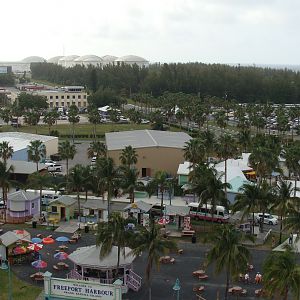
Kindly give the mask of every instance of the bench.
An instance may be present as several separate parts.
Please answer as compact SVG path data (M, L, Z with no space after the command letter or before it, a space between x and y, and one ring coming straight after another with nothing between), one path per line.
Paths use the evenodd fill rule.
M184 236L193 236L195 233L195 231L193 230L183 230L181 235Z

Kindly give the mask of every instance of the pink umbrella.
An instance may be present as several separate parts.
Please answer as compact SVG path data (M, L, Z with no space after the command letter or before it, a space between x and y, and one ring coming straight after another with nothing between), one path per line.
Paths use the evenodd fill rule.
M44 261L40 259L39 260L32 262L32 266L37 269L39 269L46 268L47 266L47 262Z
M54 253L54 258L61 260L64 260L68 258L68 254L64 252L59 252L55 254Z
M164 217L163 217L159 219L158 222L159 225L164 225L169 224L169 219L167 219Z
M35 243L31 244L26 248L32 251L37 252L43 248L43 245L41 244L40 244Z

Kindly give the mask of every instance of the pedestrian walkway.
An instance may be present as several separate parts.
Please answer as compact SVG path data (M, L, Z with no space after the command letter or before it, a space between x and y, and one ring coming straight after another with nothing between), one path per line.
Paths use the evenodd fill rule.
M290 244L289 238L287 239L281 244L272 250L273 251L285 251L287 246L291 246L292 247L292 251L298 253L300 252L300 240L298 237L297 239L297 234L293 234L292 244L291 242Z

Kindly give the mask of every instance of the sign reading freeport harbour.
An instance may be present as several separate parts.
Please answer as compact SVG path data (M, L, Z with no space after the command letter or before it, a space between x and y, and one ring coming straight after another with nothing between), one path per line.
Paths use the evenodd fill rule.
M55 278L49 278L49 286L45 281L45 292L48 296L57 298L58 297L62 299L78 299L109 300L121 300L122 296L122 291L120 286L116 286L112 285L102 284L95 282L76 280L63 279ZM49 292L47 293L47 287L49 288Z

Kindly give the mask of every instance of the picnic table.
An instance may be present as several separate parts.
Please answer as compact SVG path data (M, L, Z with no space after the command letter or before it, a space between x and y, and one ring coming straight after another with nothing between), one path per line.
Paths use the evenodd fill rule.
M67 264L63 262L59 262L58 261L57 266L59 269L65 269L63 268L68 269L69 268L69 264L68 266Z
M65 245L60 245L59 248L61 250L66 250L69 248Z
M201 270L197 270L192 273L194 277L195 276L200 276L205 274L205 270L199 269Z
M44 279L44 273L42 272L39 272L35 273L31 275L30 276L31 279L37 281L43 281Z

